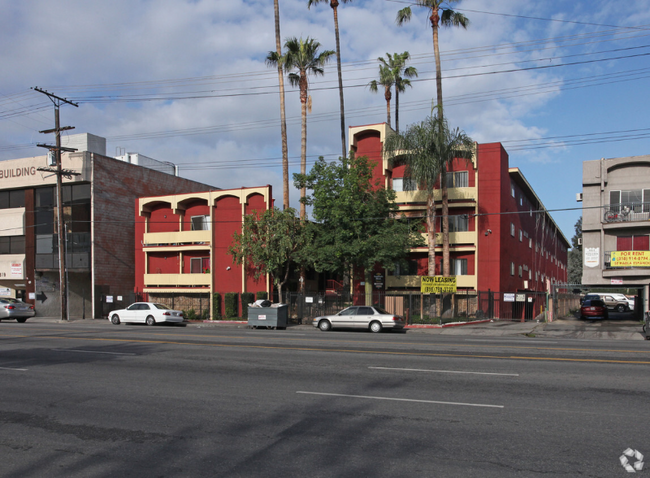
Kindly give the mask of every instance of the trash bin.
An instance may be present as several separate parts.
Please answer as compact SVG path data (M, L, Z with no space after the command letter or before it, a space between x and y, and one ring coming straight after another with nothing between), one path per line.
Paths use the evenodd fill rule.
M283 304L276 307L248 307L248 325L254 328L261 327L281 329L282 330L286 329L288 318L288 305Z

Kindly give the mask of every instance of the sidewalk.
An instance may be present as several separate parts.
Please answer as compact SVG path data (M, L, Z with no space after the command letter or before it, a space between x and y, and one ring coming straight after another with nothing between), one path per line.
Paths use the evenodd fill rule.
M503 337L558 338L594 340L598 339L631 340L645 340L640 322L633 320L609 320L588 322L573 318L564 318L550 323L498 321L475 323L470 323L466 325L446 326L407 328L407 334L474 335L472 336ZM28 319L27 323L49 323L53 324L90 323L104 323L108 326L112 326L107 319L82 319L78 317L73 317L68 321L64 321L57 317L42 317L38 316ZM247 321L206 321L187 323L191 327L214 327L247 328ZM303 325L289 325L286 330L315 330L311 324Z

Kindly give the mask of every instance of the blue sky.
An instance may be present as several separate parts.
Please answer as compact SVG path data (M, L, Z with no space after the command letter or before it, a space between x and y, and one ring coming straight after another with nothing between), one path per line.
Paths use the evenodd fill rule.
M268 51L275 49L272 0L185 1L177 0L88 0L30 1L1 0L0 37L3 48L0 88L0 160L44 154L35 144L52 140L37 132L53 127L51 102L29 88L38 86L79 103L79 108L61 107L61 124L108 138L107 153L113 156L119 148L178 164L182 175L224 188L272 184L278 204L282 198L277 72L263 64ZM468 29L445 29L440 33L445 111L452 127L460 127L477 142L502 142L509 153L511 166L520 168L569 240L574 235L573 225L580 216L574 194L580 192L583 160L649 154L650 142L648 79L650 75L650 6L647 0L616 2L594 1L464 0L453 5L472 21ZM372 94L366 86L378 73L377 57L408 50L420 75L400 98L400 128L423 120L430 112L435 91L432 37L425 10L414 7L412 22L399 28L395 23L396 12L410 3L404 1L354 0L339 7L347 127L386 121L384 94ZM324 76L311 80L313 107L308 126L308 162L321 155L334 160L340 153L340 131L335 60L331 62ZM326 49L335 49L332 11L326 3L307 9L307 0L280 0L282 38L312 36ZM287 86L289 153L293 173L298 171L300 148L300 113L298 92ZM291 206L298 207L298 191L291 191Z

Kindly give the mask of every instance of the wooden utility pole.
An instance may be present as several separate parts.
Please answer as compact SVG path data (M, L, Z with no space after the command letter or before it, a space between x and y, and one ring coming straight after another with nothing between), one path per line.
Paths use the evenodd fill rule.
M69 320L68 307L68 286L66 278L66 250L65 243L66 237L63 211L62 194L62 176L70 177L80 174L74 172L62 169L61 155L61 151L72 152L77 150L72 148L62 148L60 135L61 131L71 130L75 128L70 126L60 127L59 114L59 109L61 104L66 103L78 108L78 104L72 102L64 98L59 97L35 86L34 90L45 95L53 102L55 114L55 125L54 129L39 131L45 134L55 133L56 141L56 146L44 144L37 144L37 146L46 148L54 152L56 165L56 169L44 168L38 168L39 170L53 172L56 174L57 180L56 194L57 216L57 234L58 244L59 266L60 297L61 313L62 320Z

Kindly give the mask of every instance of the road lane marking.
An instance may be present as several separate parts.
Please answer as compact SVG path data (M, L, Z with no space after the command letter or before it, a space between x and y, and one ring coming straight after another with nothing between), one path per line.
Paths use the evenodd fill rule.
M422 372L439 373L462 374L490 375L501 376L511 376L518 377L520 374L498 373L483 372L465 371L439 370L420 369L400 368L376 367L370 366L369 369L400 371Z
M512 338L504 339L503 337L497 338L496 337L493 339L466 339L467 342L493 342L497 340L501 340L505 342L512 342L516 341L519 342L534 343L553 344L557 344L557 341L548 341L544 339L530 339Z
M323 396L328 396L348 398L356 398L378 400L394 401L418 403L436 404L474 407L495 408L501 409L506 408L502 405L480 404L473 403L453 402L411 399L372 396L342 394L318 392L297 391L296 394L305 394Z
M60 352L67 352L90 353L99 354L122 355L128 355L133 356L138 354L135 353L124 353L118 352L96 351L89 350L67 349L51 349L49 350Z
M205 343L174 341L131 339L124 338L49 336L31 336L27 338L39 339L74 340L97 341L129 343L137 343L165 345L205 346L210 347L279 350L288 350L314 352L326 352L349 353L406 356L436 357L473 358L529 360L564 361L592 363L604 363L650 365L650 361L642 361L599 359L563 358L548 357L528 357L520 356L471 354L419 352L412 352L346 349L306 347L294 347L263 345L225 344ZM564 349L557 349L562 350L605 352L617 352L614 350ZM621 353L630 351L617 351Z
M20 371L28 371L28 369L13 368L1 367L0 366L0 370Z

